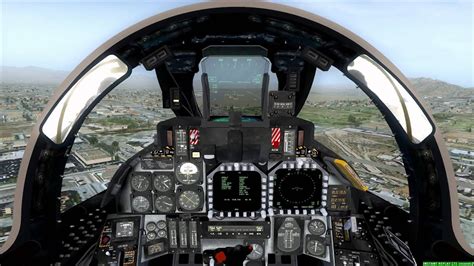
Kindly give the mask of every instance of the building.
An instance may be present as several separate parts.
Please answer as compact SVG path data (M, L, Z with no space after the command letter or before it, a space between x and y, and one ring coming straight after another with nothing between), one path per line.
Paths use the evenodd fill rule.
M81 148L73 151L73 156L75 156L80 163L85 167L87 167L93 165L105 163L112 161L113 159L111 155L105 151L99 148L93 147L84 147L86 148Z

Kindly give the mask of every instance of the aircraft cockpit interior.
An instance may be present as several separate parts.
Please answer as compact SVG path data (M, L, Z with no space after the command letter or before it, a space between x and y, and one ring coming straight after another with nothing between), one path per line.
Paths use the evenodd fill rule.
M340 26L315 15L289 7L268 3L237 3L212 2L176 9L147 19L121 32L96 50L79 65L58 88L34 130L22 162L15 202L14 224L9 239L2 247L1 259L8 265L223 265L227 266L306 265L416 265L426 261L472 261L472 250L463 238L456 215L457 205L456 190L442 138L428 110L418 98L405 77L380 53L359 37ZM119 166L103 192L60 214L58 204L62 175L76 135L87 115L107 94L128 77L137 65L155 75L162 99L153 99L160 106L173 112L176 117L158 122L153 141ZM386 120L402 153L410 190L408 212L370 192L353 167L334 151L315 138L316 123L297 117L306 103L313 81L330 68L336 68L365 92ZM198 80L201 91L195 91L193 80Z

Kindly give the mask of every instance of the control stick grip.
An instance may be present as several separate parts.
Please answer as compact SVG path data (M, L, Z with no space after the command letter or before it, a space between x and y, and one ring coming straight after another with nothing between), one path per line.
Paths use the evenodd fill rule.
M246 246L238 245L234 247L220 248L213 250L207 250L203 252L203 256L204 262L209 266L212 260L216 266L242 266L244 261L246 260L247 255L251 253L252 249L253 249L251 245Z

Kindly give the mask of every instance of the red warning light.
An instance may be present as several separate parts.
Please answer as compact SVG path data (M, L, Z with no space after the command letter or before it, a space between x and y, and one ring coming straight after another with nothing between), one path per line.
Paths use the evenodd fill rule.
M189 139L190 145L198 145L199 143L199 139L200 135L199 134L199 130L197 129L190 129L189 132Z
M271 144L273 149L279 149L281 141L281 129L279 128L272 128L271 140Z

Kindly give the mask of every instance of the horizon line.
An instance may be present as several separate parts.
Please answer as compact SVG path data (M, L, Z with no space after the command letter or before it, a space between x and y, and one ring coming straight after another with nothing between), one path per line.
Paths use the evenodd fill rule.
M452 85L457 86L464 89L474 89L474 84L467 86L462 85L453 83L443 80L424 76L412 77L405 75L409 80L418 79L429 79L435 81L441 82ZM68 70L61 69L47 68L48 67L30 65L26 66L18 66L4 65L0 65L0 69L2 69L6 67L13 68L38 68L47 70L52 71L61 72L72 73L70 72L74 69ZM141 74L153 73L152 72L153 71L146 71L144 68ZM3 82L3 79L1 75L0 77L0 82L4 83ZM144 76L148 76L146 75L141 75ZM154 73L153 75L155 78Z

